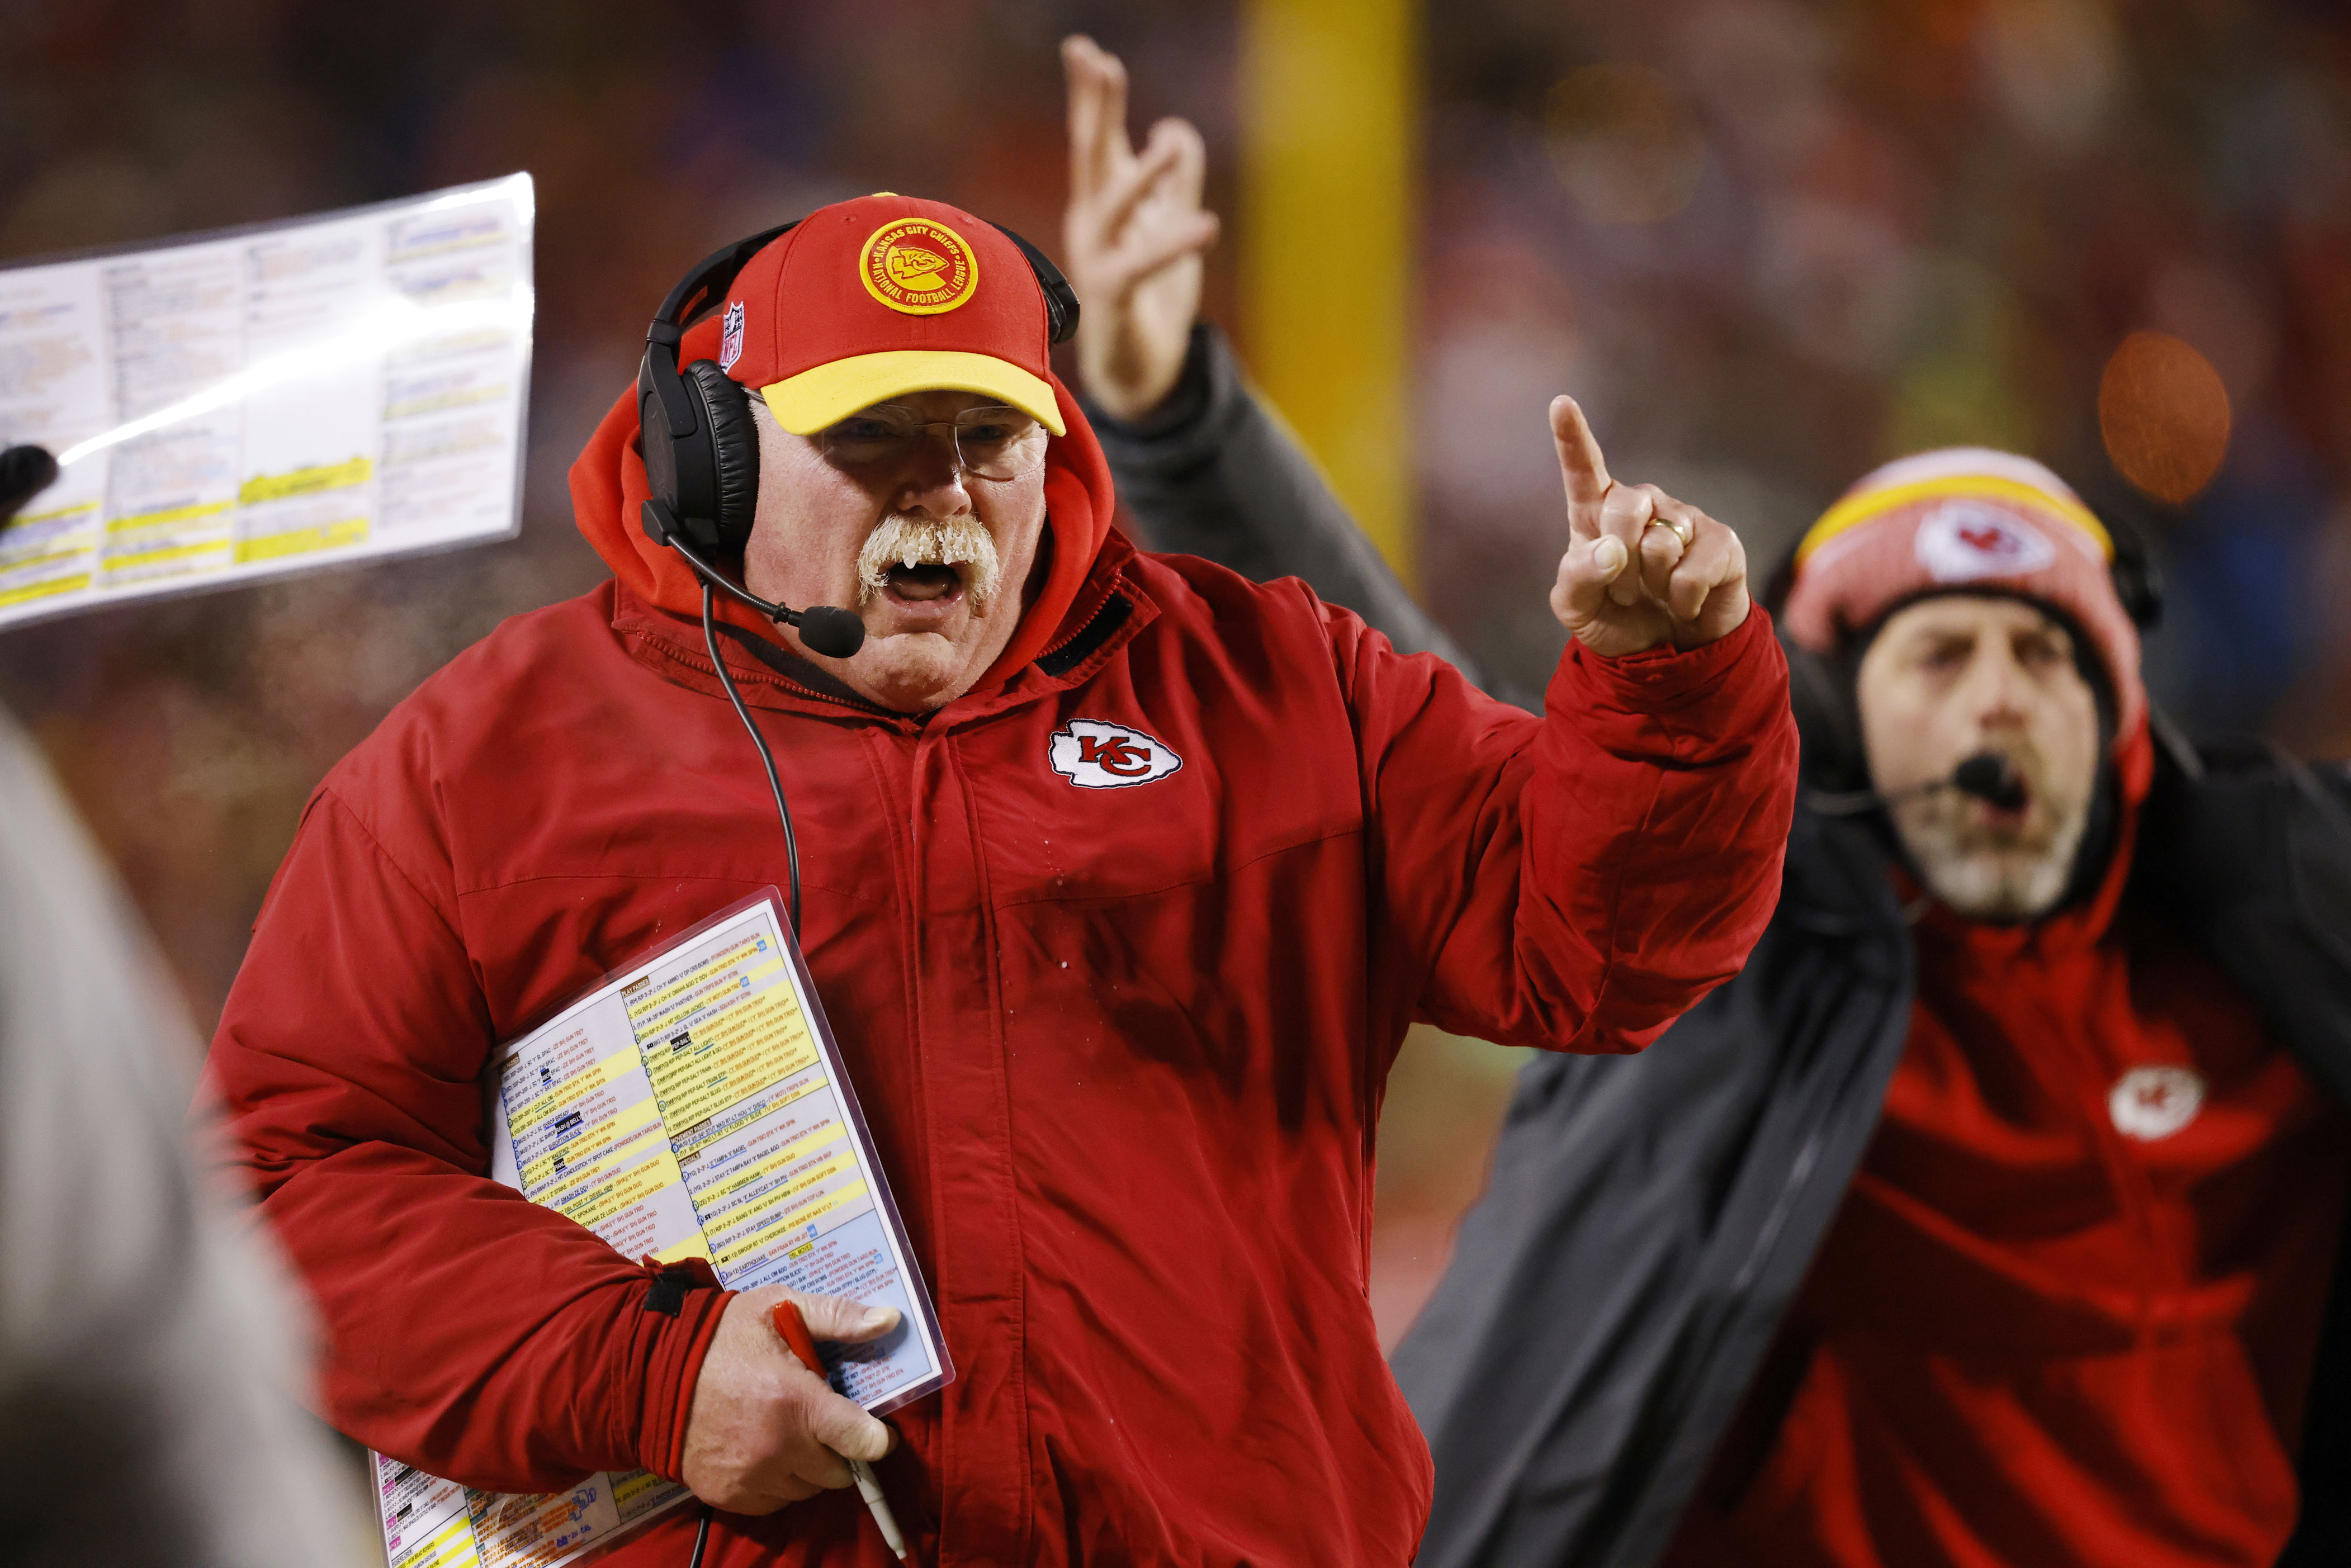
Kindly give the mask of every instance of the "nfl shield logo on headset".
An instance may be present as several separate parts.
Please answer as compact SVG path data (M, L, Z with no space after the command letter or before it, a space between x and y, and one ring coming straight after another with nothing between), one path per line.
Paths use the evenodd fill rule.
M745 316L743 304L737 300L727 305L723 318L721 346L717 362L722 371L731 370L732 365L740 358L743 351L745 333Z
M1118 788L1152 782L1175 772L1183 765L1180 757L1162 742L1144 732L1105 721L1073 719L1050 737L1049 758L1052 768L1077 787L1090 789Z

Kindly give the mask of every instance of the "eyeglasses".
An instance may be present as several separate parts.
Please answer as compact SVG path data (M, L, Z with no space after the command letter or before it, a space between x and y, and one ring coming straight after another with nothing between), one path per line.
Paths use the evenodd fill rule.
M1031 416L1009 406L993 405L966 410L951 421L922 421L911 408L883 403L859 412L820 433L816 439L826 456L839 466L856 469L896 466L914 456L932 432L946 432L961 471L974 477L1001 481L1032 473L1042 465L1046 445L1040 423Z

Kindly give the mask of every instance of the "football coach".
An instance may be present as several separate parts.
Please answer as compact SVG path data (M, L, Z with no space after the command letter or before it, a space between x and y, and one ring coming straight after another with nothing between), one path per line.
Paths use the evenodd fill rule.
M1573 402L1549 411L1567 493L1566 547L1550 600L1571 635L1540 717L1486 698L1436 657L1407 655L1293 580L1260 586L1197 559L1139 554L1115 531L1106 461L1049 361L1058 296L1013 237L950 205L883 194L827 206L756 253L677 349L750 510L747 542L721 566L764 599L852 612L864 633L855 651L727 607L717 646L794 804L805 890L803 944L936 1303L959 1378L883 1428L798 1367L763 1322L777 1291L684 1291L489 1178L483 1077L494 1049L648 945L788 874L770 790L705 649L700 580L639 523L652 495L635 394L619 400L572 471L578 526L614 574L583 597L512 619L430 679L320 784L266 901L210 1058L248 1173L327 1324L326 1414L350 1437L433 1473L496 1490L547 1490L607 1468L679 1477L720 1511L712 1564L886 1562L836 1455L872 1458L921 1561L951 1563L1405 1564L1430 1505L1429 1454L1381 1358L1364 1289L1375 1127L1389 1065L1409 1024L1581 1053L1636 1051L1741 965L1774 905L1796 775L1785 666L1729 528L1650 487L1615 484ZM615 1564L684 1563L694 1521L679 1517L622 1546ZM873 1333L854 1303L800 1297L820 1338Z

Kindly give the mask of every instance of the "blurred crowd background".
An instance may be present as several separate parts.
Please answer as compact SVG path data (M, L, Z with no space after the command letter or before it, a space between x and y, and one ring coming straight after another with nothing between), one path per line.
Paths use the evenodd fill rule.
M1562 504L1541 411L1562 389L1584 401L1620 477L1653 480L1740 528L1760 569L1866 467L1919 446L1983 442L2038 455L2150 538L2171 590L2148 655L2154 692L2190 732L2262 733L2308 756L2351 750L2351 18L2321 0L1704 0L1632 6L1598 0L1457 0L1417 20L1405 569L1440 620L1491 666L1540 673L1561 642L1542 601L1561 544ZM1128 60L1140 125L1175 112L1201 125L1228 237L1211 259L1207 308L1248 352L1241 4L708 0L655 6L609 0L11 0L0 117L0 260L314 212L527 169L538 180L538 332L524 519L516 542L0 632L0 693L33 729L125 875L208 1033L308 791L421 678L504 617L590 588L602 569L571 527L564 472L597 419L630 382L650 310L689 263L720 244L834 198L885 188L950 199L1058 250L1065 163L1057 38L1081 28ZM1407 1045L1384 1123L1373 1298L1392 1343L1435 1278L1455 1216L1478 1191L1512 1053L1428 1035ZM1349 235L1332 233L1328 265L1348 266Z

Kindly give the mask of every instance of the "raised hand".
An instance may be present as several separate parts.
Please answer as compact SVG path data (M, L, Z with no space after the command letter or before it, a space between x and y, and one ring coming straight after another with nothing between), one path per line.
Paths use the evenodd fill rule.
M1082 303L1077 344L1081 377L1090 395L1114 418L1134 421L1166 399L1180 375L1201 294L1202 254L1218 235L1218 220L1200 206L1206 149L1198 131L1185 120L1164 119L1154 126L1139 155L1129 143L1125 124L1127 79L1123 63L1081 35L1063 40L1071 151L1071 194L1063 225L1066 271Z
M1744 548L1732 529L1650 485L1626 486L1611 479L1596 439L1573 399L1562 395L1551 402L1550 416L1566 493L1572 538L1549 600L1558 621L1596 654L1616 658L1668 642L1687 650L1716 641L1744 622L1750 609Z

